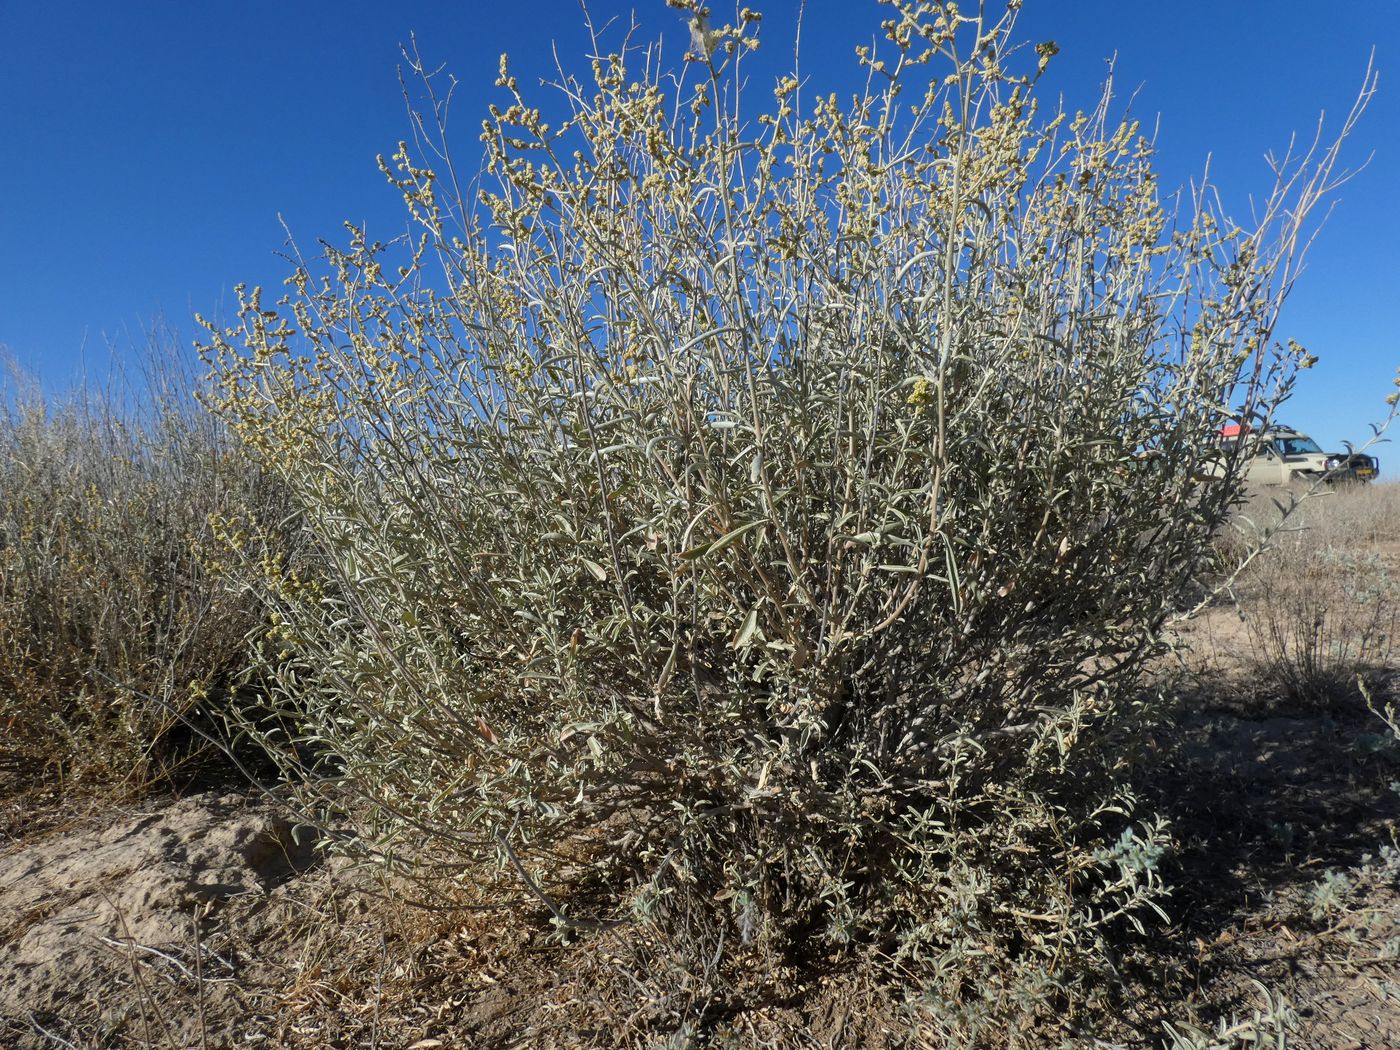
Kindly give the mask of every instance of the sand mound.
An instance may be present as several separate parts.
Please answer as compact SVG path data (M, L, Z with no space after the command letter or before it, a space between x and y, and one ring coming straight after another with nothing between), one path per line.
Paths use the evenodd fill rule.
M220 972L233 966L216 948L220 913L234 900L265 896L314 862L309 836L296 836L290 822L270 807L237 795L206 794L117 813L106 826L51 831L0 853L0 1032L16 1038L56 1027L99 1039L113 1037L135 1025L186 1030L193 1018L144 1016L142 1007L156 1001L160 974L198 978L209 994L218 996Z

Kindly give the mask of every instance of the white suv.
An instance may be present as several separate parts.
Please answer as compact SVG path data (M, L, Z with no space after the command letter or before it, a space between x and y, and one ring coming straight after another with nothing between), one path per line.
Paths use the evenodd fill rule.
M1259 436L1254 445L1254 453L1246 466L1245 481L1255 485L1286 485L1296 481L1308 482L1321 478L1330 483L1355 482L1369 482L1378 475L1378 462L1375 457L1351 452L1327 453L1309 436L1292 428L1275 426ZM1241 427L1237 424L1223 428L1221 434L1221 446L1230 450L1241 438Z

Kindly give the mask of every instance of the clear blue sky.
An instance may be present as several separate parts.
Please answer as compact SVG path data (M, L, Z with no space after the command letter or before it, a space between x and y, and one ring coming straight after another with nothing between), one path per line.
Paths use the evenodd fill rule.
M470 156L502 51L509 51L522 85L548 70L553 40L565 59L585 53L578 0L442 0L198 3L169 0L0 0L0 343L53 390L106 367L158 313L189 338L193 311L217 314L237 281L277 286L287 267L275 256L284 239L279 212L303 244L342 237L342 221L369 222L371 234L388 238L403 229L401 203L377 172L373 158L408 135L396 74L400 44L416 33L425 57L458 76L457 151ZM1321 110L1339 120L1354 97L1373 46L1381 89L1350 147L1350 161L1373 160L1343 191L1278 333L1298 339L1322 357L1283 416L1330 446L1364 437L1366 420L1379 417L1400 357L1400 7L1398 0L1177 0L1171 4L1097 0L1026 0L1020 32L1028 40L1056 39L1062 50L1041 86L1087 108L1114 53L1120 90L1137 92L1135 114L1160 120L1160 165L1166 185L1179 185L1199 171L1208 153L1231 208L1244 215L1249 195L1269 188L1264 153L1284 147L1291 132L1310 133ZM848 87L853 43L869 39L884 11L871 0L808 0L802 64L818 86ZM778 64L789 55L796 0L747 0L764 14L764 60ZM684 46L680 18L660 0L635 0L644 38L663 32L674 55ZM590 0L596 21L634 9L618 0ZM1378 450L1389 467L1400 465L1399 443Z

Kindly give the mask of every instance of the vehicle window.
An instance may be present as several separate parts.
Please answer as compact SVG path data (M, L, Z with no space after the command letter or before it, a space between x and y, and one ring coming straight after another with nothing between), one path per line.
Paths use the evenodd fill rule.
M1281 453L1285 456L1294 456L1312 454L1320 454L1322 450L1312 439L1305 437L1280 437L1275 439Z

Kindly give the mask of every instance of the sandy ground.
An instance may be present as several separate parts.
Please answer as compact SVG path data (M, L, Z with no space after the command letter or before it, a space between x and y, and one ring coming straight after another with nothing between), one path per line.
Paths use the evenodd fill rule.
M131 1036L150 1042L196 1045L207 1035L207 1020L228 1014L239 994L236 960L229 956L228 918L237 914L243 939L263 935L259 915L288 882L316 866L309 836L299 843L289 822L266 805L239 794L206 794L180 800L156 799L144 805L91 816L84 823L54 826L14 843L0 857L0 1031L15 1045L58 1045L77 1036L86 1045L103 1045ZM198 985L201 999L193 1009L162 1010L170 982Z

